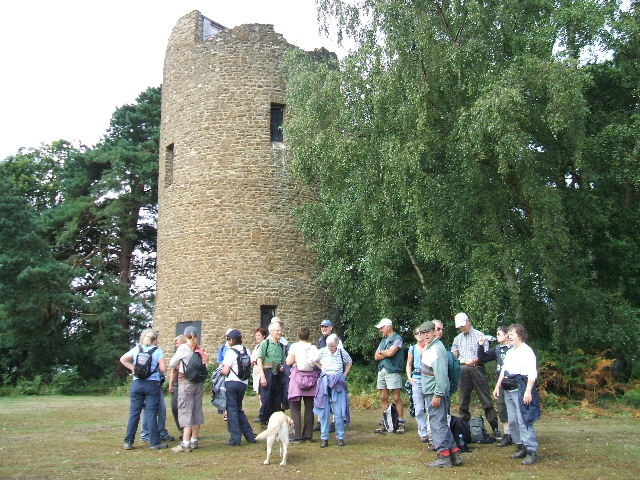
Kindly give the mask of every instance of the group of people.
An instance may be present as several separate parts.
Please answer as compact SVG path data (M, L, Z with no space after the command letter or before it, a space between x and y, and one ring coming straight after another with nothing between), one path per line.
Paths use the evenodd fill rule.
M496 335L498 344L489 349L490 338L474 328L466 313L458 313L454 320L458 332L449 351L443 345L444 326L441 320L426 321L414 329L415 344L410 347L405 361L403 339L394 329L391 319L384 318L375 326L383 337L373 357L378 363L377 386L383 413L394 403L398 418L394 433L405 433L404 407L401 396L404 371L410 384L419 438L437 452L437 459L427 465L438 468L462 465L460 449L449 427L451 415L451 373L454 362L459 362L460 417L469 422L471 393L476 391L499 446L517 445L512 458L522 458L525 465L537 462L537 441L534 423L540 416L535 353L526 343L527 335L525 328L519 324L498 327ZM273 412L289 409L295 426L291 442L313 441L313 430L320 430L320 448L329 447L329 434L334 431L337 445L346 446L345 435L350 419L347 379L353 360L333 331L333 324L329 319L321 322L321 338L314 344L309 341L311 333L308 327L300 327L297 332L298 340L290 344L282 335L284 323L274 316L267 329L258 328L254 332L255 346L250 354L254 390L259 394L260 408L256 421L265 426ZM141 413L144 408L143 439L149 442L151 449L167 448L166 441L173 440L165 428L166 409L161 388L164 377L169 369L169 390L172 394L172 410L182 437L174 452L187 452L197 448L200 426L204 423L202 408L203 384L188 379L184 372L193 355L206 364L208 357L198 342L197 332L192 326L175 339L176 352L167 364L163 352L157 345L157 331L143 330L138 345L123 355L119 361L135 375L131 389L131 408L123 448L132 449ZM226 418L230 435L227 445L240 445L243 437L249 443L256 442L256 436L243 409L243 400L249 380L239 375L239 358L248 353L242 342L242 333L236 329L228 329L219 356L226 393ZM496 385L491 395L485 363L496 360ZM150 368L139 379L136 365L141 354L150 357ZM376 432L387 432L382 421ZM498 411L493 407L492 396L497 400ZM318 425L314 427L314 415L318 416Z
M408 348L407 359L403 366L403 338L395 332L391 319L384 318L376 325L383 338L373 358L378 362L378 378L377 382L383 414L387 410L391 394L399 417L395 433L404 433L403 405L400 395L403 383L402 374L403 369L410 383L418 434L422 442L429 443L438 458L427 466L441 468L461 465L460 448L450 429L451 375L455 360L460 363L459 396L459 414L466 423L471 419L470 404L472 391L475 390L500 447L516 444L516 451L510 458L524 459L522 464L529 465L537 461L537 439L534 423L540 416L540 406L536 383L537 375L535 354L526 343L527 333L521 323L498 327L496 335L497 345L489 349L489 337L474 329L468 316L461 312L454 317L455 325L459 332L448 352L443 344L444 326L441 320L426 321L414 329L415 344ZM496 360L496 386L491 394L485 363ZM382 421L376 432L387 432L386 425ZM497 400L498 411L493 407L492 396ZM499 420L505 433L500 433Z

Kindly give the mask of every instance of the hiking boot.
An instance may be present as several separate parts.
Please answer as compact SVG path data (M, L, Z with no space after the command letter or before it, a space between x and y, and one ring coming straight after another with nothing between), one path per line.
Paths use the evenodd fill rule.
M162 442L155 445L150 446L150 449L153 450L157 450L164 449L168 448L168 445L166 443Z
M169 434L162 438L162 441L169 442L175 441L175 438L171 435Z
M338 446L342 447L346 445L344 439L338 439L337 442Z
M454 449L452 449L450 454L451 462L453 466L459 466L463 464L463 462L460 449L458 447L454 447Z
M320 448L324 448L328 447L328 444L329 446L328 440L321 440Z
M495 446L500 447L505 447L513 444L513 442L512 438L510 434L504 434L502 440Z
M187 452L191 452L192 450L191 446L186 446L182 443L171 449L171 451L176 453Z
M195 450L196 449L200 448L199 445L199 443L197 439L194 439L190 441L190 445L191 449Z
M427 467L436 468L449 468L452 466L452 462L450 456L439 452L436 461L427 464Z
M123 448L126 450L132 450L133 448L133 444L130 442L126 442L126 440L123 444Z
M537 462L538 460L538 456L536 451L528 450L526 450L526 455L523 461L522 462L523 465L530 465Z
M302 439L290 438L289 441L289 443L294 444L301 443L302 441Z
M382 421L379 425L374 431L376 433L386 434L387 432L387 431Z
M516 447L517 448L515 453L510 456L510 458L514 459L518 459L523 458L526 456L527 452L523 444L517 444Z
M399 434L404 434L405 432L405 425L404 421L398 423L398 427L396 429L394 433Z
M147 436L141 436L140 441L142 442L149 443L149 437Z
M427 436L421 436L420 439L421 442L424 443L429 443L429 437Z
M493 439L497 441L501 441L503 438L503 436L497 428L494 428L493 431Z

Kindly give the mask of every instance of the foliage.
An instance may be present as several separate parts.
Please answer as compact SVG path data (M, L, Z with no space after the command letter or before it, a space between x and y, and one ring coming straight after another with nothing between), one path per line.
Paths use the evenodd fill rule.
M135 103L118 108L113 114L109 130L101 142L93 148L75 148L63 140L37 149L22 150L0 163L0 173L4 180L0 188L0 377L0 383L28 382L37 377L55 391L71 393L75 384L84 388L100 379L114 380L113 374L119 366L116 359L150 320L154 294L156 235L158 149L160 114L160 88L150 88L140 94Z
M625 391L628 387L614 378L614 369L615 359L609 357L612 351L606 351L593 355L585 353L582 349L575 349L570 352L564 353L543 352L541 356L538 381L540 390L553 395L561 394L571 397L583 397L586 402L596 403L602 397L615 396Z
M635 1L623 15L614 1L553 2L548 0L510 2L369 0L320 0L321 16L355 46L342 61L317 62L296 51L289 56L287 104L292 116L285 126L295 174L315 193L315 199L299 206L300 224L318 254L321 270L320 281L334 294L342 311L348 340L365 358L375 340L374 319L390 316L403 332L426 318L450 319L457 311L466 310L477 328L492 330L496 325L516 321L526 325L531 337L565 352L579 346L589 353L608 348L630 368L640 339L636 323L640 306L639 272L638 131L638 13ZM609 49L610 61L588 60L596 50Z
M640 388L636 388L626 391L622 398L624 402L629 405L637 409L640 409Z

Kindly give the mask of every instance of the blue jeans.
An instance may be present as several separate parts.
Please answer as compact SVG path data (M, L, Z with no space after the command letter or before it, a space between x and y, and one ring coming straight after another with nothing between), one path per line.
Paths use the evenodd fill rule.
M157 421L160 439L163 439L170 435L166 427L166 405L165 401L164 394L161 393L160 400L158 408ZM148 441L149 435L145 417L143 415L142 428L141 441Z
M418 428L418 433L420 437L424 437L430 435L430 429L427 416L427 408L424 394L422 390L420 377L417 377L412 384L412 396L414 404L415 416Z
M157 418L161 394L161 387L159 381L134 379L131 385L130 396L130 411L126 434L124 441L133 444L138 426L141 412L143 408L145 409L144 419L149 429L149 439L152 446L156 445L160 443Z
M247 388L245 383L238 381L225 381L226 392L227 420L228 430L230 434L230 438L229 442L233 444L240 444L243 434L248 441L255 441L255 435L243 410L243 398Z
M425 395L425 400L429 410L428 417L430 424L432 441L436 451L441 452L449 450L457 446L454 440L448 424L448 413L450 409L450 397L441 397L440 408L434 408L431 404L434 395Z
M508 413L509 425L509 431L515 444L520 444L530 451L537 451L538 444L536 432L534 424L527 427L523 420L521 415L518 397L518 390L510 391L504 389L505 401Z
M345 436L345 419L342 413L345 411L347 399L346 395L348 394L344 391L339 393L333 392L329 395L325 395L325 400L324 409L320 411L317 407L314 410L318 413L321 429L321 434L320 436L322 440L328 440L329 438L331 418L331 413L334 414L336 434L336 438L344 440Z

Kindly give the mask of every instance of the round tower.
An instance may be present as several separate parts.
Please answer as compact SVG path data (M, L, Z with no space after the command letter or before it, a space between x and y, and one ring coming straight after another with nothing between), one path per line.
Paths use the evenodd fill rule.
M204 343L212 353L221 342L227 328L239 328L247 338L255 328L266 325L274 314L286 322L285 336L296 340L295 327L307 325L315 332L321 319L335 317L333 300L315 283L315 258L304 243L293 213L294 208L307 194L288 172L281 125L286 116L285 83L282 68L283 53L292 46L269 25L251 24L228 29L194 11L179 20L173 30L166 51L162 92L162 112L160 146L157 294L154 326L161 331L161 344L170 347L173 337L191 323L200 329Z

